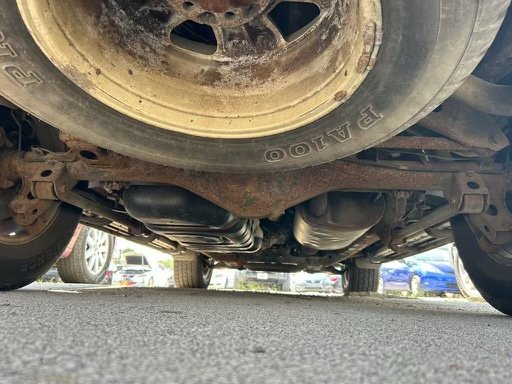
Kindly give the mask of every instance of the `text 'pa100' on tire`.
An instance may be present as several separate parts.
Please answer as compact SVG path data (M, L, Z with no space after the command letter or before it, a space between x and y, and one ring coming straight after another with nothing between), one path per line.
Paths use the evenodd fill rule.
M66 1L0 0L0 43L8 41L9 53L9 70L0 72L0 88L5 96L19 106L63 131L119 153L158 163L196 170L239 172L295 169L320 164L351 155L386 139L407 128L430 112L452 93L473 70L494 38L509 2L496 0L400 0L392 1L370 0L351 1L325 0L297 2L259 0L257 6L229 17L210 17L208 12L197 15L185 7L151 8L154 2L110 0L93 7L88 0Z

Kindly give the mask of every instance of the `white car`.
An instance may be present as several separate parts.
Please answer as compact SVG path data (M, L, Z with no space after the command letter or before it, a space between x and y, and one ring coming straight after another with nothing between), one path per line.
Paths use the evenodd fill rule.
M141 287L169 287L172 283L172 275L169 270L161 266L157 266L153 268L149 266L142 266L132 265L130 266L126 266L113 274L112 284L116 284Z
M216 289L234 289L234 284L236 271L227 269L214 269L212 276L210 281L209 288Z
M174 277L173 273L170 269L165 267L160 264L156 264L156 265L151 267L152 277L154 282L154 286L159 287L174 287Z
M152 272L151 268L140 266L127 266L114 273L112 283L117 284L131 286L139 286L150 287L154 286L154 280L152 276Z

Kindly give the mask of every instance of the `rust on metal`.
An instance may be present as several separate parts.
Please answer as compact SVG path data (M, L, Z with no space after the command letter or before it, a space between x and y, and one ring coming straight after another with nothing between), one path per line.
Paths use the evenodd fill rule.
M472 148L469 148L455 141L449 139L432 137L400 136L395 136L388 140L375 146L376 148L389 149L408 149L431 150L439 150L463 152L472 151Z
M479 176L490 190L490 198L488 207L484 214L474 214L470 216L473 225L481 231L492 244L506 244L512 241L512 212L508 203L512 188L512 178L510 172L502 177L493 177L483 174Z
M339 190L364 191L409 190L433 190L446 191L453 182L453 175L460 173L464 164L455 164L453 168L446 167L446 171L437 170L433 173L428 163L423 170L412 170L384 167L374 164L364 164L348 161L339 161L315 167L292 171L257 174L238 174L210 173L185 170L155 164L131 158L104 150L66 135L61 136L73 153L81 154L78 160L64 162L68 178L78 181L82 180L112 182L162 183L182 187L222 207L240 217L253 218L278 217L287 209L312 198L327 192ZM55 160L45 161L28 153L21 159L16 152L4 152L1 163L1 173L7 181L18 180L21 175L33 175L43 169L46 163L49 167L55 166ZM502 168L492 168L489 172L500 173Z
M347 92L345 91L340 91L336 93L334 99L335 97L335 101L340 102L340 103L344 101L347 96Z
M377 54L382 27L381 0L313 0L293 3L283 0L112 0L40 1L20 0L19 8L28 28L43 51L68 78L91 96L122 114L159 128L196 137L235 139L264 137L291 131L329 114L352 96L365 79Z
M199 0L198 2L202 9L212 12L225 12L233 8L239 8L247 6L254 3L259 3L255 0Z
M473 148L487 150L489 156L511 144L502 129L507 123L506 119L494 117L476 111L454 100L447 100L438 111L430 114L418 123L420 125L433 131L441 134L469 148Z
M39 227L38 223L38 219L44 215L56 203L51 200L39 199L34 196L31 189L31 181L24 176L22 186L15 199L9 203L9 207L17 224L26 227Z
M376 45L380 45L379 37L379 33L377 30L377 24L372 21L367 23L363 36L363 40L364 44L363 48L363 52L359 59L357 67L357 72L362 73L368 70L372 69L375 59L375 49Z

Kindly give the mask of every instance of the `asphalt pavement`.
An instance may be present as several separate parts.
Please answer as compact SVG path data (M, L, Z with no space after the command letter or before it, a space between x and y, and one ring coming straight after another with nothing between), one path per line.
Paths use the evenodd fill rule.
M83 286L37 284L16 292L0 293L0 383L49 383L54 384L95 383L437 383L512 383L512 319L500 314L484 303L469 303L462 300L386 298L376 297L321 297L239 292L165 289L94 288Z

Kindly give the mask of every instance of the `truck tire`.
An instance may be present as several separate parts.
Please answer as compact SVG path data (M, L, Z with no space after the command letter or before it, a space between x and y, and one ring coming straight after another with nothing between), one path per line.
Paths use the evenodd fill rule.
M81 214L81 210L65 204L61 204L58 209L49 225L36 237L29 241L18 244L9 244L9 241L3 241L0 236L0 291L12 290L20 288L33 282L46 273L61 255L71 239L77 226Z
M492 251L488 252L483 250L480 246L479 241L479 233L475 230L464 216L459 215L451 220L451 225L459 255L467 272L475 286L485 300L492 306L503 313L512 316L512 243L497 247Z
M0 93L15 104L54 126L79 138L122 154L157 163L188 169L230 172L255 172L296 169L328 162L351 155L385 140L408 128L432 111L456 90L477 65L494 39L509 6L509 0L401 0L380 2L382 33L372 34L373 48L378 48L378 55L372 58L360 56L367 74L363 82L345 99L346 90L341 90L332 96L340 105L302 125L288 127L284 132L273 134L236 138L207 136L209 131L204 134L189 134L148 123L146 117L140 117L135 106L131 115L119 112L115 94L105 96L108 100L99 101L105 93L99 88L110 78L109 70L121 63L87 71L77 69L71 61L90 57L73 51L70 65L61 63L44 48L72 47L72 44L51 44L49 35L37 29L50 27L51 16L41 11L47 21L38 23L30 18L37 14L28 10L49 2L0 0L0 85ZM129 69L118 76L138 75ZM144 73L144 63L131 56L142 69L140 73ZM134 77L136 92L151 88L138 87ZM66 20L65 26L74 26L73 20ZM224 80L216 72L213 81ZM296 97L298 106L303 94L297 93ZM206 107L198 102L197 113ZM147 100L140 98L141 111ZM170 124L175 120L167 119L162 124ZM169 65L167 60L157 60L164 65ZM295 79L290 75L283 84ZM147 119L158 118L159 114L153 114ZM208 129L197 123L196 129ZM98 45L105 36L97 37ZM155 12L155 17L161 17L162 13ZM127 48L120 44L115 49ZM103 51L96 56L101 59ZM157 99L155 105L164 101Z
M355 262L353 262L348 265L348 270L346 273L347 281L348 279L347 292L348 294L352 293L365 292L377 292L379 287L380 268L375 269L359 268Z
M181 260L176 258L174 261L174 272L175 288L197 288L204 289L208 288L212 275L213 269L209 258L198 254L196 258L189 258Z

